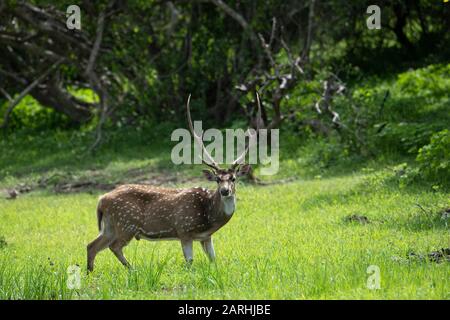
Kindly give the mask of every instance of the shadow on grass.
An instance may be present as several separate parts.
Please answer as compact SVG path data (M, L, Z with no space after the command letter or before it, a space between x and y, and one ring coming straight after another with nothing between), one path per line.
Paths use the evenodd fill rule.
M307 210L337 206L342 207L343 211L347 212L349 207L353 204L360 204L365 199L372 201L374 199L380 202L391 199L405 199L404 208L398 209L398 213L392 214L392 210L386 205L386 213L377 214L375 217L369 213L374 211L370 206L360 212L348 212L354 214L366 216L370 222L375 222L376 228L388 228L401 229L415 232L427 230L450 230L450 202L444 197L439 196L428 186L417 184L404 188L400 188L395 180L390 178L385 179L375 180L365 177L362 181L351 187L345 190L323 193L307 198L301 205L300 209ZM343 223L348 226L353 224Z
M315 208L319 208L334 205L347 205L351 203L356 192L355 190L349 190L345 191L329 193L322 193L318 195L311 197L307 199L301 204L300 208L304 210L309 210Z
M427 230L450 230L450 219L443 219L439 211L434 211L427 213L419 212L415 211L410 213L405 217L394 217L386 221L386 226L391 228L398 229L406 230L416 232Z
M0 141L0 147L2 151L0 155L0 180L9 175L19 178L32 174L42 175L50 171L61 171L69 174L73 172L90 170L99 171L105 170L112 163L123 163L123 171L138 167L146 167L146 162L156 170L170 168L172 164L170 160L170 150L164 144L165 140L157 136L140 134L136 132L114 132L95 153L88 153L87 148L90 142L90 136L74 132L51 132L32 136L23 134L10 137L8 141ZM128 169L125 164L134 162Z

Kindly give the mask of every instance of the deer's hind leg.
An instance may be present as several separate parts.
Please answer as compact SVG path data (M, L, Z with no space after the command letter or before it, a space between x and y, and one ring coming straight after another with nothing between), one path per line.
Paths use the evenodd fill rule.
M128 244L129 240L127 241L117 239L112 242L109 247L110 249L122 264L126 267L130 268L131 266L123 254L123 248Z
M89 272L94 270L94 262L95 258L98 253L99 252L107 248L109 245L113 240L113 239L107 237L103 234L100 234L95 240L88 244L87 249L87 268Z
M135 221L128 221L130 222L119 223L116 230L116 236L113 242L110 243L109 247L110 249L121 263L126 267L129 268L131 267L130 263L128 262L123 253L123 248L128 245L128 244L134 237L139 238L138 228Z
M104 217L102 223L102 227L99 236L95 240L88 244L87 249L87 268L88 272L93 271L94 267L94 263L96 255L101 251L105 249L115 240L115 236L113 228L109 222L109 218Z

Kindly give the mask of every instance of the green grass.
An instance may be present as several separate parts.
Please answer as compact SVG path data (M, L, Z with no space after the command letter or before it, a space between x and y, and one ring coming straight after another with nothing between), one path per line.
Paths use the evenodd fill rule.
M0 299L198 299L338 299L450 299L450 264L445 262L439 264L425 260L406 258L409 252L425 254L450 245L449 227L439 216L440 209L450 205L448 193L427 191L419 188L400 189L378 178L379 171L365 174L349 174L345 176L306 180L288 184L265 187L240 184L238 188L238 202L237 211L231 221L213 237L218 258L214 265L208 262L197 243L194 248L194 262L191 268L184 266L180 243L172 241L162 242L133 241L125 250L125 254L134 267L131 271L124 269L108 249L97 255L95 272L87 277L85 273L86 244L97 236L95 210L98 194L84 194L56 195L46 191L33 192L13 200L0 200L0 235L6 243L0 249ZM68 266L79 264L82 270L81 290L69 290L66 285ZM370 264L379 266L381 273L381 290L370 290L365 286L369 275L365 272ZM367 215L371 222L365 225L345 222L343 218L351 214ZM416 202L430 212L425 213L417 207Z
M398 164L405 162L414 166L413 158L403 157L397 152L380 152L377 158L371 160L343 155L335 144L317 139L304 143L301 137L288 131L282 132L280 173L271 179L297 177L293 183L265 186L257 186L241 182L238 187L237 211L231 221L214 235L217 263L209 263L198 244L194 244L195 258L191 269L184 264L180 243L173 241L161 242L133 241L124 251L134 268L126 271L108 249L97 255L95 272L86 276L86 245L97 236L96 207L99 191L86 190L82 193L56 194L53 189L58 183L88 181L104 183L117 183L158 176L201 177L200 166L174 166L170 161L170 148L177 143L169 141L170 128L161 125L154 128L129 128L113 131L104 130L105 141L95 155L85 152L93 139L90 131L43 131L39 133L21 132L10 133L8 140L0 139L0 191L22 184L36 186L42 178L47 178L46 187L21 195L16 200L6 200L0 192L0 299L265 299L450 299L450 262L434 263L426 258L428 253L450 246L449 219L441 220L443 210L450 207L449 189L433 188L428 184L400 183ZM373 291L367 288L367 268L373 264L380 268L381 288ZM81 289L71 291L67 285L69 267L78 264L81 268ZM371 224L347 223L344 218L354 214L366 216ZM182 186L200 185L196 179ZM394 101L385 108L396 108L399 104ZM425 258L411 258L412 252ZM203 185L211 187L215 185L204 181Z
M126 129L122 130L106 132L104 141L100 148L94 153L88 153L88 149L93 137L92 133L50 130L37 133L33 132L24 132L12 134L6 140L0 138L0 188L10 188L22 183L33 185L43 178L51 178L48 182L49 187L60 182L89 180L104 183L114 183L122 181L142 171L148 176L152 173L158 174L165 170L171 169L175 171L180 171L179 165L176 169L170 160L170 148L177 143L170 141L170 135L164 132L166 139L162 140L160 131L154 132L150 129L146 130L137 130ZM192 176L195 172L193 167L185 166L181 169L185 175Z

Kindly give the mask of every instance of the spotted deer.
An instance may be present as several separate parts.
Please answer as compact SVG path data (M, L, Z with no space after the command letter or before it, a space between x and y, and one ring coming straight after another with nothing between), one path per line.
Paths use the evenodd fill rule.
M248 174L251 165L242 164L250 145L249 143L244 151L232 164L228 169L224 169L219 166L205 148L202 137L196 134L193 127L190 112L190 95L186 105L189 128L196 142L201 146L203 153L202 162L211 169L202 171L207 180L217 182L217 188L213 190L197 187L186 189L175 189L163 188L146 185L123 185L100 197L97 208L97 219L99 231L98 237L87 246L87 264L88 272L94 270L94 260L97 253L109 247L121 263L125 266L131 266L123 254L123 249L132 239L161 240L180 240L185 260L189 265L193 259L193 241L200 241L203 249L210 260L215 259L212 235L225 225L232 217L236 209L236 181L237 177ZM255 133L248 132L251 141L255 137ZM258 108L260 108L258 95Z

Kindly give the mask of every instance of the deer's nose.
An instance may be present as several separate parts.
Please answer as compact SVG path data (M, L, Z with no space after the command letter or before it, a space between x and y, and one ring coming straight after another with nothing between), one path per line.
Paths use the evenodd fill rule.
M223 196L229 196L230 194L230 190L226 188L221 188L220 190L220 194Z

